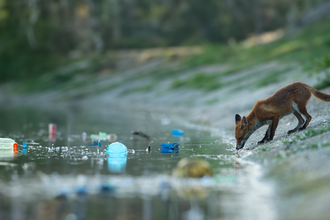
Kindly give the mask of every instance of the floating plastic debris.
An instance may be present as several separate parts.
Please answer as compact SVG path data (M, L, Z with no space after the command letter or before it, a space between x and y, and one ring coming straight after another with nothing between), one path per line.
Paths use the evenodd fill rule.
M127 161L127 148L124 144L117 142L110 144L105 152L105 153L109 155L108 160L108 167L109 171L114 172L122 172L125 170Z
M106 132L101 132L100 130L99 135L99 140L106 140L107 135Z
M212 176L213 174L211 169L211 165L205 160L198 159L194 158L182 158L178 163L176 167L173 172L173 175L179 177L191 177L195 178L198 177L200 178L206 176ZM203 183L205 184L206 179Z
M108 157L126 157L127 153L127 147L123 144L119 142L115 142L115 143L110 144L105 152L106 153L110 156Z
M111 172L119 173L125 171L126 167L127 159L127 157L108 157L108 170Z
M173 129L172 131L172 135L177 136L182 136L184 133L184 131L179 129Z
M49 126L49 141L51 142L55 142L56 140L56 128L57 128L56 124L52 123L50 123Z
M99 134L91 134L90 137L92 141L97 140L101 141L105 141L108 140L108 136L106 132L101 132L100 130ZM116 134L115 136L112 134L109 135L114 139L118 139L117 138Z
M133 149L127 149L127 153L131 154L135 154L135 150Z
M83 132L82 135L82 139L85 143L87 137L87 133L85 132Z
M148 139L150 139L150 136L142 132L138 131L131 131L132 134L135 135Z
M117 135L115 134L108 134L106 137L109 142L113 142L117 141Z
M7 138L0 138L0 153L7 151L10 152L17 152L18 150L18 145L13 139Z
M162 146L161 150L161 153L171 153L178 154L179 152L179 143L170 143L166 144L160 144L161 148Z
M101 141L99 140L93 140L93 144L87 145L90 146L97 146L101 147Z

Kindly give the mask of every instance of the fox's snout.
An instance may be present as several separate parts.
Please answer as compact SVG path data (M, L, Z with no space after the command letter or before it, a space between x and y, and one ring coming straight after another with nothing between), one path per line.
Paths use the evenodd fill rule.
M243 148L245 144L246 143L242 143L236 146L236 150L239 150Z

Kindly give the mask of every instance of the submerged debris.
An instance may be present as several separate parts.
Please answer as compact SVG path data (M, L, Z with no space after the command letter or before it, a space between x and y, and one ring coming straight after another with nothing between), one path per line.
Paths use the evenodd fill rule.
M135 135L148 139L150 139L150 136L142 132L136 131L131 131L132 134Z
M213 176L213 175L210 164L207 161L199 159L191 158L184 158L179 161L179 162L173 171L173 175L179 177L187 177L200 178L206 176Z

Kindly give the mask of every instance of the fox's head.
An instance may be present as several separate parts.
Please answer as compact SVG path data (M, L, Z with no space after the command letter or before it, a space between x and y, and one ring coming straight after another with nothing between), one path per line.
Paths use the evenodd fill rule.
M235 130L235 137L237 141L236 148L236 150L238 150L244 147L245 143L250 136L251 135L250 132L247 119L244 115L242 119L240 115L236 114L235 117L235 125L236 123Z

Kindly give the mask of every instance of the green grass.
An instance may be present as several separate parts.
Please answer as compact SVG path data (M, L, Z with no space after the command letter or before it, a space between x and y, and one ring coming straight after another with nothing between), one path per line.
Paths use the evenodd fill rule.
M228 74L243 69L266 62L275 60L283 63L298 62L303 66L318 58L321 58L329 54L330 46L330 27L329 22L326 21L306 28L298 34L294 36L287 36L274 42L264 45L255 46L250 48L245 48L242 43L234 46L212 45L208 45L204 46L203 53L190 56L183 62L187 65L193 67L201 65L216 64L224 64L232 66L232 69L228 69Z
M329 143L324 143L318 142L310 144L304 145L298 145L299 141L305 140L307 139L330 131L330 123L329 125L322 127L319 129L310 129L300 134L294 134L294 138L287 140L282 140L283 145L284 144L288 146L287 147L286 151L282 151L280 155L279 153L276 157L278 159L300 152L307 150L311 150L320 149L324 147L329 147L330 145Z
M293 69L293 67L289 66L284 68L278 69L274 69L267 73L265 77L262 77L257 81L251 85L254 88L252 89L257 89L271 84L273 83L280 82L282 79L282 75L289 72L289 71ZM265 73L260 73L263 74Z
M172 82L171 88L174 89L184 87L195 89L202 89L206 91L209 91L220 88L222 84L219 80L217 75L212 75L204 73L198 73L193 75L186 79L177 79Z
M305 131L300 134L294 134L294 138L293 138L289 140L282 141L284 144L293 145L297 143L298 143L298 141L307 139L330 131L330 123L329 125L322 127L319 129L310 129Z

